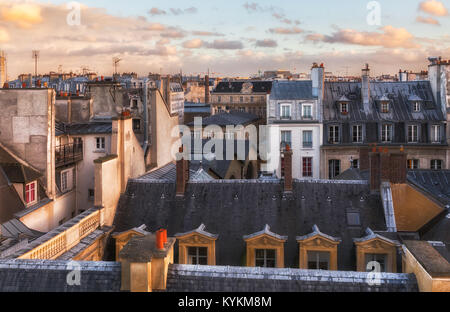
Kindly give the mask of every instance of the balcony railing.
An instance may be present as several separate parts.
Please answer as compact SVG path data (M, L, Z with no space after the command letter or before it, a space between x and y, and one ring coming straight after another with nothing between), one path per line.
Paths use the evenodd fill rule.
M82 142L79 143L69 144L57 146L55 150L55 166L58 167L74 163L78 161L83 160L83 146Z

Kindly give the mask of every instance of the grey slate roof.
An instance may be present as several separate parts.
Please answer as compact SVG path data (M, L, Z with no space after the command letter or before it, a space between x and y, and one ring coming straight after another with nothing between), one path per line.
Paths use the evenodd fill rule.
M376 233L374 233L372 229L368 228L366 230L366 236L359 238L354 238L353 241L356 242L364 242L377 238L396 245L399 245L399 242L395 240L392 240L386 237Z
M361 99L361 82L325 82L324 99L324 121L379 121L383 120L398 121L445 121L441 108L437 106L433 98L431 86L429 81L412 81L408 82L370 82L370 106L368 112L365 111ZM336 102L344 95L350 99L348 115L341 115ZM386 96L391 100L390 108L393 113L384 114L380 113L379 100L382 96ZM412 106L409 99L412 95L423 99L420 112L412 112Z
M41 260L25 260L15 259L13 260L0 260L0 292L116 292L120 291L121 283L121 267L120 263L112 262L77 262L63 261ZM67 282L67 275L74 270L79 270L81 275L80 284L71 286Z
M306 235L301 236L297 236L296 239L298 241L303 241L308 239L317 235L324 237L336 242L340 242L341 240L340 238L331 236L321 232L317 225L315 224L312 229L314 231Z
M57 131L60 135L66 134L73 135L101 134L112 134L112 122L110 121L105 122L105 121L99 122L101 121L95 122L83 123L69 124L62 126L60 122Z
M369 273L363 272L355 272L285 269L277 269L246 267L200 266L185 265L169 265L167 288L167 292L418 292L418 286L414 274L380 273L380 285L371 285Z
M286 240L289 238L286 236L280 235L270 231L270 227L267 223L262 230L248 235L244 235L242 239L246 240L257 237L264 234L268 235L280 240Z
M231 82L219 82L215 89L211 92L214 93L240 93L242 89L243 84L251 82L253 86L253 93L270 93L271 91L272 85L272 81L233 81Z
M343 270L355 270L356 264L355 249L353 239L364 236L364 230L368 227L378 230L386 230L382 205L379 195L371 195L368 184L364 182L322 181L294 181L292 196L284 195L282 180L217 180L206 183L200 182L188 182L185 198L176 198L175 193L175 182L137 179L129 180L125 194L121 196L114 221L115 230L121 232L145 223L150 230L166 228L169 236L190 231L200 224L205 224L210 232L219 234L219 238L216 242L216 264L221 265L244 265L245 243L242 236L259 231L268 223L271 227L271 231L288 236L285 246L285 266L290 267L298 267L298 244L296 237L310 233L312 226L317 223L323 233L341 238L343 242L338 245L338 269ZM347 226L347 208L360 213L361 227Z
M216 239L220 236L217 234L213 234L206 231L205 230L206 226L203 224L202 223L199 227L194 230L183 233L178 233L173 236L178 237L180 237L195 233L196 233L212 238Z
M273 83L272 90L270 97L271 100L286 100L317 99L317 97L314 97L312 93L312 81L308 80L300 81L276 81Z
M225 112L202 118L202 126L204 127L210 125L217 125L221 127L224 127L228 125L234 125L232 126L242 125L246 125L255 121L259 120L259 117L253 114L245 112L234 111L229 113ZM187 125L190 126L194 126L194 122L192 122Z
M444 205L450 205L450 170L421 170L408 170L407 177L408 181L416 186L429 193L437 200Z

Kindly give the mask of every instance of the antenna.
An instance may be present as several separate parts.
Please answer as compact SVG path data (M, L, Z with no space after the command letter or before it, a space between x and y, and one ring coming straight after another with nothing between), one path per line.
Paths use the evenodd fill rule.
M122 60L121 58L117 57L113 57L113 60L114 74L112 75L116 76L117 74L117 69L119 64Z
M32 53L32 57L35 61L35 77L37 77L37 72L38 60L40 55L40 51L38 50L33 50Z

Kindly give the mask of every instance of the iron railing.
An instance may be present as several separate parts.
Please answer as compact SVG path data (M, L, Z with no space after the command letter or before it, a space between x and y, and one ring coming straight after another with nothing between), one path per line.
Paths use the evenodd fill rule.
M78 161L83 160L83 144L84 143L81 142L77 143L69 144L57 146L55 150L55 166L58 167L63 166L74 163Z

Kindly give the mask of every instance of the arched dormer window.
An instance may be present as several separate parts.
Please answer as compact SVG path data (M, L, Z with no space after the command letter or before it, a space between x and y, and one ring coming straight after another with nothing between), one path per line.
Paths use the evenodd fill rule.
M342 115L347 115L349 112L349 107L350 101L344 94L338 101L338 106L339 110Z

